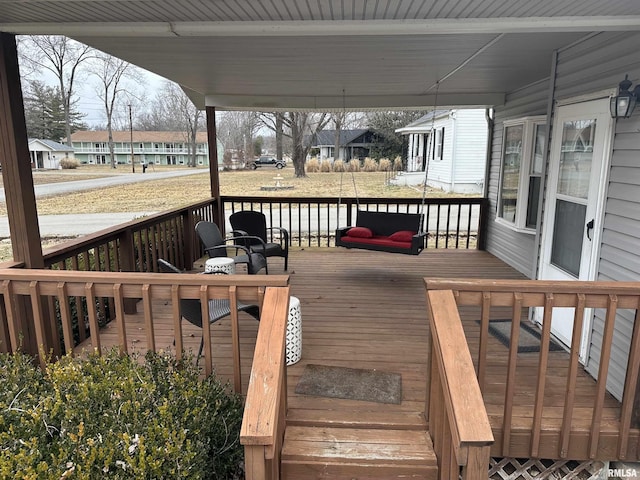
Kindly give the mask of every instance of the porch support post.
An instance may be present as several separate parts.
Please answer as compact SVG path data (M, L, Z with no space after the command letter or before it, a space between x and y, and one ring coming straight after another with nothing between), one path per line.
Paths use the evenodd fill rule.
M216 203L215 220L224 236L225 231L224 210L220 196L219 173L219 162L217 148L217 135L215 115L215 107L207 106L206 111L208 142L208 152L210 173L211 195Z
M12 34L0 33L0 157L2 164L2 172L11 236L14 261L23 262L27 268L43 268L44 266L31 166L19 73L15 38Z
M38 220L24 112L23 100L20 81L16 43L14 34L0 33L0 158L12 247L14 261L24 263L26 268L44 268L44 264ZM18 301L17 305L23 338L23 349L33 353L38 353L32 324L27 320L30 309L29 302Z

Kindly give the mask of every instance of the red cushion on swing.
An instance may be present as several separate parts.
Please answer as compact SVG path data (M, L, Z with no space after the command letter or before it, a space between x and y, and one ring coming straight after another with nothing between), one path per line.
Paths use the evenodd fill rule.
M347 235L352 236L350 237L367 238L371 238L373 237L373 233L370 228L364 227L352 227L347 231Z
M405 230L401 230L403 231L398 231L389 236L389 240L401 242L411 242L416 232Z

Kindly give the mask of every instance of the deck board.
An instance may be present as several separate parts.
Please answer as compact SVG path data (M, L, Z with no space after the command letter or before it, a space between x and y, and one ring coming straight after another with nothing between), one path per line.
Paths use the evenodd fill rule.
M426 387L428 327L423 277L517 279L524 278L521 274L486 252L467 250L425 250L419 257L359 250L306 248L291 250L289 268L292 294L300 299L303 325L302 360L287 369L289 424L303 426L380 426L391 429L419 430L425 428L424 410ZM295 387L307 363L358 368L372 368L402 374L403 399L401 405L393 405L299 395L295 393ZM538 353L518 353L511 439L513 456L528 456L530 436L528 432L533 420ZM543 420L541 456L557 458L562 409L564 404L568 355L564 352L550 352ZM489 335L489 356L483 393L496 439L494 452L500 445L508 354L508 348ZM576 446L569 451L576 457L587 442L596 383L579 368L571 437ZM230 330L230 319L223 319L212 326L214 365L217 373L227 380L232 380ZM244 392L246 392L258 323L247 314L240 314L241 354ZM173 333L170 306L153 305L157 347L172 350ZM478 309L462 308L461 316L473 359L477 361L480 328L476 320L480 318ZM144 321L141 315L127 317L127 336L131 348L141 351L145 350ZM619 416L620 404L607 394L602 413L602 432L610 432ZM183 321L186 348L198 349L201 331ZM103 345L115 344L118 338L115 325L100 332ZM282 259L270 259L271 274L282 273ZM603 453L611 450L611 438L603 435L600 441ZM638 436L635 430L628 450L635 452ZM508 318L503 308L492 313L492 318Z

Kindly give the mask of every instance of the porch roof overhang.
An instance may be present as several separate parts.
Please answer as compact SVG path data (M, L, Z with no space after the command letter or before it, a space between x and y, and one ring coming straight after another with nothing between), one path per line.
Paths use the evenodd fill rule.
M297 0L232 0L224 3L193 0L139 0L123 2L108 0L0 0L0 31L22 34L64 34L179 83L199 107L214 106L220 109L274 110L351 110L419 108L424 107L482 107L502 104L507 94L549 76L553 52L595 32L640 30L640 3L635 0L586 1L560 0L438 0L420 3L409 0L389 0L378 2L335 0L312 2Z

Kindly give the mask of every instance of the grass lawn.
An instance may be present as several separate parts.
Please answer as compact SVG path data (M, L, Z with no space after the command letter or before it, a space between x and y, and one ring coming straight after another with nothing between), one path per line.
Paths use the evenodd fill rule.
M385 185L385 172L357 172L352 179L351 173L311 173L305 178L295 178L292 167L283 170L267 169L259 169L255 171L233 171L220 173L221 194L226 195L289 197L339 196L342 182L342 197L355 196L354 183L359 197L418 198L422 196L422 188L401 187ZM99 189L37 199L38 214L49 215L71 213L106 213L149 211L162 211L210 198L210 186L208 170L203 169L201 174L162 180ZM82 178L92 174L88 168L81 173L74 170L57 172L49 177L52 181L67 181ZM282 176L281 184L294 186L292 190L268 191L261 191L260 186L273 186L275 182L274 177L279 174ZM111 174L113 171L98 168L93 178ZM448 195L438 190L430 189L427 194L430 197ZM0 202L0 216L6 216L6 205ZM39 182L44 183L48 175L37 175ZM154 175L148 170L145 175Z
M220 172L221 194L228 195L282 197L313 197L322 196L337 197L342 193L343 197L355 196L354 185L359 197L422 198L422 187L402 187L385 185L385 172L364 172L348 173L310 173L304 178L295 178L292 166L281 170L266 168L253 171L238 171ZM163 211L210 198L209 170L202 167L202 173L183 177L105 188L37 199L37 207L39 215L107 213L151 211ZM83 166L75 170L65 170L34 172L34 184L51 183L132 173L129 165L114 170L106 166ZM261 186L273 186L278 173L282 177L281 184L294 186L292 190L262 191ZM10 242L6 240L0 243L0 262L12 259ZM43 249L67 240L60 238L44 238ZM428 189L427 197L445 197L450 195L435 189ZM0 216L7 216L6 204L0 201ZM158 167L156 171L168 168L187 168L183 167ZM146 175L153 175L153 171L147 170Z

